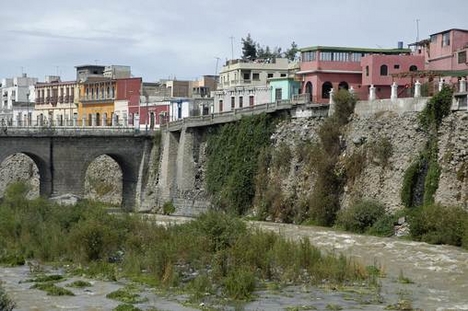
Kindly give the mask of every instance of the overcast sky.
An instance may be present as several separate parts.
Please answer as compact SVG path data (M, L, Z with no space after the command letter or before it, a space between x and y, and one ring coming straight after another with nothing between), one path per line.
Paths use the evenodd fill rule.
M75 66L84 64L117 65L130 65L134 76L143 77L144 81L152 82L162 78L195 79L205 74L214 74L233 53L234 58L241 56L241 39L250 34L254 40L264 46L288 48L293 40L301 47L321 45L380 48L396 48L398 41L403 41L405 47L416 40L419 27L419 39L425 39L431 34L452 28L468 29L468 0L247 0L226 1L222 0L90 0L70 1L48 0L17 0L13 1L2 1L0 8L0 78L19 76L23 72L42 81L46 75L60 74L63 80L73 80L75 76Z

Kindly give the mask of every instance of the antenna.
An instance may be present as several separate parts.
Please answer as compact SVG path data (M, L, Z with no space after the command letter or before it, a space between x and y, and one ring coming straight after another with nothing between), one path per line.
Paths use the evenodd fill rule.
M233 44L234 37L232 35L229 37L231 40L231 60L232 60L234 59Z
M219 57L213 57L216 59L216 63L215 76L218 74L218 63L220 59Z
M419 42L419 23L420 19L416 19L415 22L416 20L416 42Z

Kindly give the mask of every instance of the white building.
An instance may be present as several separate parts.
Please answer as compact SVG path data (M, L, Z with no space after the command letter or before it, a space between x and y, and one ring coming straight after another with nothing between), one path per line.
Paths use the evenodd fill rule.
M220 71L218 89L213 93L214 101L213 111L216 113L227 111L231 111L238 108L268 103L271 101L271 88L268 84L268 80L274 78L287 77L289 70L289 61L285 58L270 59L250 61L240 60L229 60L226 64Z
M23 74L21 77L9 78L5 78L1 80L0 91L2 95L0 106L0 123L3 124L14 125L12 124L18 125L25 124L31 120L32 109L34 108L35 94L34 84L39 80L37 78L27 77L27 74Z

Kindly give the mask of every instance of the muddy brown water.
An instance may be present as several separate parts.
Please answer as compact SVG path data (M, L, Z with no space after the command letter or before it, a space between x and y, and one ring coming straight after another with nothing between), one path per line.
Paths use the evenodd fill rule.
M403 300L410 302L413 307L425 310L468 310L468 251L454 247L414 242L395 238L382 238L358 235L336 231L327 228L260 222L250 222L251 226L279 233L289 239L309 238L314 245L325 251L345 254L366 265L376 265L387 275L379 280L381 287L380 294L381 302L377 301L375 293L358 293L322 289L305 286L292 286L280 289L258 291L254 300L243 305L241 309L248 310L285 310L289 308L327 310L382 310ZM37 311L54 310L113 310L120 302L105 298L106 294L125 286L120 282L106 282L95 280L90 280L93 286L86 289L71 289L76 295L72 297L59 297L47 296L42 290L30 289L31 283L22 282L31 277L28 266L10 268L0 267L0 279L9 296L18 304L16 310L33 310ZM188 298L181 295L162 296L148 289L143 289L141 295L148 298L147 302L135 305L144 310L200 310L202 306L188 306L183 303ZM191 219L180 217L149 216L159 224L180 223ZM228 305L217 306L218 310L235 310L236 307ZM400 275L414 283L406 284L398 281ZM75 279L69 279L58 285L65 285Z

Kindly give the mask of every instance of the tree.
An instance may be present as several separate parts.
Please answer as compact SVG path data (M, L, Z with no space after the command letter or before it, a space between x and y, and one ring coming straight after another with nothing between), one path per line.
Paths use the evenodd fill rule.
M256 42L252 39L250 34L249 32L246 39L242 38L242 46L243 44L242 51L242 58L244 59L255 60L257 57L257 46Z
M284 52L284 57L290 59L288 60L294 61L299 50L297 45L294 41L291 43L291 47Z

